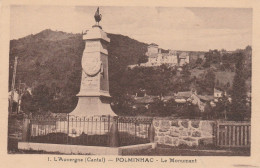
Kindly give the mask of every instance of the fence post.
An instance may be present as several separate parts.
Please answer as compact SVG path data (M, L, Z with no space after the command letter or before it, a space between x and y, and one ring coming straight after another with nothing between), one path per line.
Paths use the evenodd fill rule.
M215 145L216 147L220 144L218 144L219 142L219 137L220 139L219 134L219 120L215 120L217 121L214 123L216 124L215 128L216 126L215 131Z
M150 142L153 143L154 141L155 133L155 129L153 125L153 120L152 122L149 126L148 131L148 137Z
M119 145L119 140L118 125L118 118L116 117L112 117L112 124L110 128L109 144L110 147L118 147Z
M67 114L67 144L69 144L69 114Z
M30 132L30 119L26 118L25 118L23 122L22 135L22 141L25 142L29 140Z

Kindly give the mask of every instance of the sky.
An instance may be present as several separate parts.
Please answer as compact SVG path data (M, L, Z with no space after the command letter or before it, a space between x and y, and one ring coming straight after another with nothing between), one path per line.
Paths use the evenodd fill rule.
M169 7L109 7L101 6L100 11L102 18L100 24L107 33L121 34L145 43L155 43L164 49L180 50L203 51L207 51L210 49L219 49L234 50L240 48L244 48L248 45L252 45L252 9L248 8L191 8ZM87 6L12 6L10 16L10 39L16 39L21 38L31 34L35 34L46 29L49 29L71 33L80 33L91 28L91 26L95 24L94 15L97 7Z

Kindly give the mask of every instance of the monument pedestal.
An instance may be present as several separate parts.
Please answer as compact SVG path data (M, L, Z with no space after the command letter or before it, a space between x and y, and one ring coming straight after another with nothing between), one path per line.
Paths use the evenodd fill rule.
M112 110L110 106L110 101L105 97L79 97L78 103L77 106L74 111L73 111L69 114L72 115L80 117L84 117L95 116L95 115L99 116L108 115L112 116L116 116L116 115Z
M110 104L109 86L108 71L108 58L107 45L109 44L110 40L100 26L93 26L91 30L88 31L86 35L83 36L83 40L85 41L85 49L83 53L82 60L82 74L80 90L79 94L77 95L79 98L78 103L74 111L70 112L70 116L87 117L98 115L100 116L104 115L117 116L112 110Z

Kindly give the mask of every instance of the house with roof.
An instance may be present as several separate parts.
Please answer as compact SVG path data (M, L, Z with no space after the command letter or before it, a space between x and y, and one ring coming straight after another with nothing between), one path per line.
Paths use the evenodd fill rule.
M218 99L224 97L222 96L226 96L229 97L225 91L222 91L218 89L214 88L214 101L217 102L218 102Z
M136 95L132 95L133 102L136 104L132 107L135 109L139 107L146 107L144 108L149 109L150 105L153 104L158 97L158 96L147 95L145 92L142 96L142 93L141 95L136 93Z
M204 112L206 104L209 103L211 103L209 104L213 107L217 105L214 103L214 96L212 95L198 95L198 96L200 100L200 105L198 106L201 106L202 112Z
M186 52L188 52L189 58L189 63L194 63L192 64L197 63L195 62L199 59L201 59L202 61L205 60L205 52L201 51L184 51ZM178 51L178 53L184 52L183 51Z
M191 95L192 97L192 92L190 91L186 91L182 92L179 92L174 95L175 101L177 103L188 103L186 102L190 101Z
M181 55L178 56L178 65L181 66L186 65L184 64L189 64L189 59L190 61L189 54L187 52L183 52L179 54Z
M212 95L199 95L195 92L197 91L182 91L184 92L179 92L174 94L174 96L167 96L163 97L164 102L165 101L169 101L170 99L174 98L175 102L180 105L182 104L186 104L186 103L190 102L195 105L199 105L198 106L201 112L204 112L206 104L209 103L213 108L216 104L214 102L214 96Z
M214 95L199 95L195 92L197 91L181 91L183 92L178 92L176 93L172 92L168 93L165 97L164 95L161 100L165 103L171 100L174 100L177 104L177 106L185 105L188 102L198 106L201 112L204 112L205 110L206 104L209 103L212 107L216 106L216 105L214 101ZM137 94L132 96L133 99L135 104L133 107L135 109L142 106L142 107L146 107L144 108L149 109L150 105L154 103L157 98L158 100L159 96L156 96L148 95L144 93L143 95Z
M223 97L223 91L219 90L215 88L214 89L214 98L219 98Z
M197 92L193 92L193 94L192 94L190 99L191 99L192 104L197 105L198 105L199 108L201 112L204 112L206 104L209 103L210 103L210 104L213 108L215 105L214 100L214 96L212 95L199 95L195 93Z
M149 65L153 66L151 65L156 65L158 61L158 53L162 52L161 51L158 47L158 45L154 43L150 43L152 44L148 45L147 49L146 56L148 56L148 62L145 64Z

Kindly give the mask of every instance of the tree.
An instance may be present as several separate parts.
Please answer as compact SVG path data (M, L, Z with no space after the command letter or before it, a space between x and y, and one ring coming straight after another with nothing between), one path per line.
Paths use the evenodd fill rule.
M21 104L21 108L23 112L29 114L35 111L36 111L35 106L33 102L33 99L31 95L27 90L23 95L21 99L22 99Z
M243 51L243 52L245 56L245 78L247 79L251 77L252 75L252 50L251 46L247 46Z
M210 104L210 102L206 102L206 104L204 110L204 114L203 119L208 119L212 118L212 108Z
M152 109L151 107L151 113L156 115L159 116L166 116L168 115L166 110L165 109L164 103L163 101L159 99L155 99L153 104L151 105Z
M139 57L138 60L138 65L140 65L142 63L146 63L148 61L148 57L144 55L143 55Z
M174 99L173 97L172 99L168 100L165 104L165 111L167 112L168 116L172 115L176 115L176 110L177 104Z
M216 79L215 74L212 70L208 70L205 76L205 77L204 81L206 86L207 86L207 91L211 94L213 94L213 92L215 85L215 77Z
M216 105L213 110L214 110L215 116L213 117L218 118L222 118L227 119L227 116L231 116L229 115L230 109L230 102L228 100L228 96L227 98L224 94L222 98L218 98L218 102L217 100Z
M231 107L232 119L235 120L243 120L246 110L246 96L247 98L246 87L244 71L244 56L242 52L238 52L237 55L236 71L233 82L233 86L231 95L232 101Z
M210 66L212 64L219 64L221 60L221 55L219 51L217 50L209 50L209 52L205 53L206 62L205 63L203 66L206 67Z
M34 89L32 93L33 95L33 102L37 111L41 113L42 112L46 112L50 109L52 97L50 94L49 87L45 86L47 85L42 84L40 85L39 85Z
M201 78L197 80L197 89L200 94L209 94L209 95L213 94L215 85L215 74L213 70L210 69L200 77Z
M198 65L201 65L203 63L203 59L202 58L198 58L196 61L197 66Z
M194 118L199 117L200 113L200 109L199 109L198 105L195 105L190 102L189 101L187 106L188 114L187 118L192 119L196 119Z

